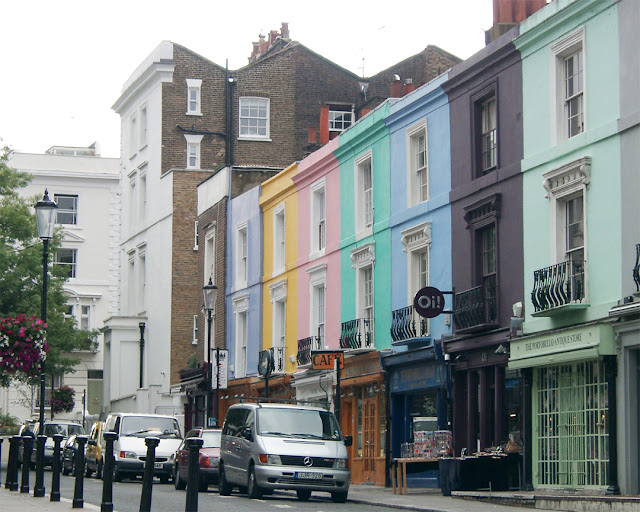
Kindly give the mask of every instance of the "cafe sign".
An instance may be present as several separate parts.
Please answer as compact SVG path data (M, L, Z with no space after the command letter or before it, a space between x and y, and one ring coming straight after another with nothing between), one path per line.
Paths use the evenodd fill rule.
M312 369L317 370L333 370L335 361L338 361L338 367L342 369L344 366L344 354L340 351L311 351L311 359Z

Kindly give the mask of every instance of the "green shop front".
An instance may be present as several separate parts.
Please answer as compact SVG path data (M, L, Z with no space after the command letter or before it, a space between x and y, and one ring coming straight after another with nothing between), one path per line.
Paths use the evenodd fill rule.
M509 368L520 369L525 381L524 408L531 411L525 430L525 451L530 454L524 478L537 487L606 489L609 493L617 491L615 405L616 354L612 325L605 323L593 323L571 328L554 330L513 340L510 346Z

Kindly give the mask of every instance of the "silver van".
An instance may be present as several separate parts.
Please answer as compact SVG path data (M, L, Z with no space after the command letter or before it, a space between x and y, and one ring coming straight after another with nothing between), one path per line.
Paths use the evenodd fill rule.
M147 449L145 438L150 436L159 438L160 442L155 451L154 475L160 478L162 483L168 483L173 476L173 457L182 440L178 422L175 417L150 414L132 413L111 413L106 417L104 431L116 432L118 436L113 448L114 456L113 477L114 481L118 481L127 476L143 475Z
M248 498L257 498L276 489L296 490L298 499L305 501L310 498L312 491L330 492L333 502L343 503L347 500L350 478L349 460L346 447L352 444L352 436L342 436L338 423L333 413L317 407L268 403L245 403L232 405L227 412L222 432L221 449L219 468L219 490L221 495L230 495L234 486L247 489Z

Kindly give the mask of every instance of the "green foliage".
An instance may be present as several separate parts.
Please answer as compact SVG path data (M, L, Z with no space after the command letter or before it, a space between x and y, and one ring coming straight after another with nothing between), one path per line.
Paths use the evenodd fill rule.
M4 414L0 413L0 435L14 435L18 433L19 427L19 420L13 416L8 413Z
M196 353L193 353L190 357L187 363L187 369L194 369L198 368L198 358Z
M10 168L7 164L8 147L0 148L0 270L0 317L15 316L20 314L41 316L41 305L43 274L43 242L38 238L34 211L32 207L39 198L25 199L19 196L19 190L30 182L30 176ZM54 238L50 241L48 259L49 265L47 299L47 341L50 348L47 358L46 372L60 375L71 372L79 360L73 353L79 350L96 350L97 331L77 330L74 319L65 317L67 297L62 287L68 278L65 267L51 264L55 252L60 245L62 234L61 229L57 229ZM11 378L0 370L0 385L7 385Z

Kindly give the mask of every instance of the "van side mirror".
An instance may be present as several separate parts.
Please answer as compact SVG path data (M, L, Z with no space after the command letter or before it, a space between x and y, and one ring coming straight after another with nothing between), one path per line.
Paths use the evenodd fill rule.
M345 446L349 447L352 446L353 442L353 437L350 435L345 435L344 438L344 442Z
M251 427L245 427L242 431L242 437L250 441L253 441L253 435Z

